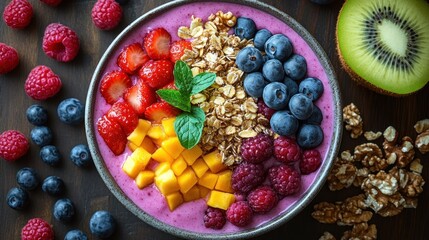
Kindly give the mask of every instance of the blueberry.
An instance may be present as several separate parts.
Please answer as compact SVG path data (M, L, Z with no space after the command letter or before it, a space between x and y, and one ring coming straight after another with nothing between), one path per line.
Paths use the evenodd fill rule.
M27 119L30 123L34 125L39 126L46 124L48 119L48 113L46 109L43 106L35 104L36 105L32 105L28 108L27 109L26 113Z
M323 115L320 109L317 105L313 105L313 111L309 118L304 121L304 123L320 125L323 119Z
M284 76L284 70L282 64L279 60L275 59L270 59L264 63L262 69L262 73L265 78L266 79L271 82L280 82L283 80Z
M54 196L58 196L62 194L63 194L65 187L64 183L62 179L56 176L48 176L48 177L44 179L42 186L42 190L50 195Z
M51 129L45 126L37 126L33 128L30 133L30 136L33 142L40 147L42 147L51 143L53 138L52 132Z
M289 99L290 97L285 84L277 82L272 82L274 83L270 83L264 88L263 93L263 99L265 103L268 107L273 109L276 110L282 110L287 108Z
M258 49L262 51L264 51L265 42L272 36L272 34L269 30L265 29L261 29L257 31L254 38L254 46Z
M302 124L302 125L299 129L297 135L297 142L299 146L305 149L311 149L316 147L320 145L322 142L324 138L323 131L319 125L309 124Z
M304 94L314 101L320 98L320 97L323 93L324 89L323 84L319 79L311 77L303 79L299 85L299 92Z
M287 87L290 97L291 96L296 95L294 94L298 93L298 84L294 81L291 79L287 77L285 77L283 81L283 82Z
M42 147L39 153L40 156L43 162L51 166L57 166L59 163L61 159L61 155L56 146L51 145L47 145L43 147Z
M116 228L116 222L112 215L107 211L101 210L95 212L90 219L89 225L91 233L95 235L96 237L104 239L110 237L114 232Z
M89 148L85 145L84 144L80 144L73 147L70 153L70 158L74 164L78 166L79 167L85 167L89 165L92 161L92 159Z
M296 132L297 131L299 126L299 121L288 111L284 110L282 111L278 111L274 113L270 120L270 125L273 131L279 135L293 137Z
M234 28L235 35L239 37L241 38L239 39L250 39L254 38L256 31L257 31L255 22L252 19L244 17L240 17L238 18L237 19L236 24Z
M336 0L311 0L309 1L317 4L324 5L329 4L334 2Z
M252 72L257 71L260 69L263 64L263 57L260 51L257 49L253 47L246 47L242 49L241 49L237 55L236 58L236 63L239 69L240 69L244 72L248 73Z
M33 190L37 187L38 187L40 183L40 179L38 175L35 170L31 168L26 167L19 170L16 175L16 179L19 186L25 190Z
M262 97L263 90L264 88L269 82L266 81L263 76L262 73L258 72L253 72L255 73L251 73L247 74L243 82L243 85L246 92L249 96L257 98Z
M264 48L266 53L269 57L273 59L274 58L283 61L285 60L292 54L293 48L291 41L285 35L281 34L276 34L272 36L266 41Z
M7 196L6 201L10 208L17 210L21 210L25 208L29 203L29 198L28 194L24 189L17 187L12 187L7 194Z
M83 121L84 113L84 107L80 101L78 99L74 98L69 98L64 100L58 105L57 112L58 116L61 121L67 124L75 125L80 123Z
M70 222L72 219L75 213L75 210L74 205L71 200L67 198L63 198L56 201L53 208L53 214L56 220L63 222Z
M313 104L312 100L305 95L301 93L297 93L290 98L289 104L289 108L291 112L297 119L302 120L309 118L313 111Z
M88 240L88 239L85 233L80 230L76 229L75 229L67 232L64 238L64 240Z
M285 61L283 65L286 76L287 76L294 80L300 80L304 78L307 72L307 64L305 59L302 55L295 54Z

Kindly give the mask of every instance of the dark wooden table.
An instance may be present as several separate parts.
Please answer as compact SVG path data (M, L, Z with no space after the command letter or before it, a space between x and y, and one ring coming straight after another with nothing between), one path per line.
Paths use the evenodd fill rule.
M49 124L54 134L54 142L63 156L60 167L51 167L43 163L38 155L40 149L32 143L29 153L23 158L13 163L0 160L0 239L10 240L19 239L21 229L30 218L40 217L45 219L53 225L57 239L62 239L67 231L73 228L78 228L86 232L90 239L94 239L89 230L88 223L91 215L95 210L105 209L111 212L120 226L112 239L172 239L175 238L146 224L129 212L109 191L100 177L94 166L84 169L76 167L69 159L69 152L74 145L86 142L85 129L83 124L74 127L61 123L56 115L56 107L61 100L70 97L76 97L84 102L92 74L102 54L114 38L130 23L142 14L168 1L164 0L146 1L131 0L124 8L124 16L118 28L112 31L100 31L92 24L90 13L95 0L66 0L57 8L49 7L37 0L30 0L34 9L34 17L29 27L23 30L15 30L6 26L4 22L0 20L0 41L15 47L19 53L21 61L17 69L7 75L0 75L0 132L10 129L18 129L28 136L32 127L26 120L25 111L31 104L40 103L49 110ZM382 131L389 125L396 127L401 136L408 135L414 139L416 135L413 126L416 121L429 117L429 86L412 96L401 98L394 98L377 94L359 86L349 78L340 65L335 48L335 23L342 2L338 1L330 6L321 6L313 4L308 0L287 0L281 1L263 0L267 3L287 13L303 25L319 42L330 58L337 74L344 104L355 103L363 115L365 129ZM66 183L67 190L65 196L70 198L75 204L77 212L73 221L67 225L54 220L52 213L53 203L57 200L38 189L30 192L31 206L25 211L15 211L8 207L5 201L7 190L17 185L15 178L16 173L20 168L29 166L36 169L42 179L50 175L60 176ZM313 205L322 201L337 201L357 193L358 189L350 189L338 192L331 192L325 186L307 208L291 221L258 239L273 239L277 236L290 239L318 239L324 231L330 231L338 238L350 228L319 223L311 217ZM424 187L424 192L419 198L419 205L417 209L407 209L395 217L385 218L375 215L371 221L377 225L379 239L426 239L429 234L429 192L428 183ZM44 28L51 22L60 22L75 29L81 40L81 48L78 57L70 63L59 63L47 57L43 52L41 46ZM60 76L63 82L63 88L57 96L47 101L37 102L26 96L23 85L29 72L34 66L41 64L49 66ZM351 149L364 139L352 140L346 131L342 139L341 150ZM427 182L429 177L428 155L421 157L424 166L423 175ZM0 1L1 12L9 1Z

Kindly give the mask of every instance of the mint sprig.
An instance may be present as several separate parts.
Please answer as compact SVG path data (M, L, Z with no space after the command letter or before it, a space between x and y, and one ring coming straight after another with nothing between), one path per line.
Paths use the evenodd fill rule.
M175 63L173 74L174 74L174 82L178 90L170 89L161 89L156 91L159 96L171 105L182 110L183 112L177 116L174 125L175 131L182 146L189 149L195 146L201 139L205 118L205 114L203 110L197 106L191 106L191 95L201 92L213 84L215 80L216 76L214 73L201 73L193 77L192 72L188 65L180 60Z

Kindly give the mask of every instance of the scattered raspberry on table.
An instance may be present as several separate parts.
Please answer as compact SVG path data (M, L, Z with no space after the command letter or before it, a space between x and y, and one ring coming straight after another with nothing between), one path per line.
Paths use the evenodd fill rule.
M19 63L19 56L17 52L14 48L3 43L0 43L0 74L4 74L9 72L16 68Z
M33 218L28 221L26 225L22 228L21 235L21 240L53 240L54 238L54 233L52 228L51 225L44 220L40 218Z
M8 130L0 134L0 157L8 161L14 161L26 154L30 146L28 141L24 134L16 130Z
M8 26L13 28L20 29L27 27L30 23L33 15L33 9L31 4L26 0L12 0L5 8L3 14L3 19Z
M71 61L76 57L78 53L80 48L80 44L79 39L75 31L68 27L62 24L58 23L50 23L46 28L44 33L43 42L43 50L47 56L61 62L67 62Z
M91 14L92 20L96 27L97 27L103 30L109 30L115 28L119 23L122 18L123 13L121 7L116 1L112 0L98 0L92 9Z

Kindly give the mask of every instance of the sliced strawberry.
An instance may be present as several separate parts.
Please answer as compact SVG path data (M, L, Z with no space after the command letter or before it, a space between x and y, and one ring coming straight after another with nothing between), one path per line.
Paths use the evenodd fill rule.
M124 95L124 99L134 110L140 117L143 117L146 109L148 107L152 104L156 102L156 94L153 89L151 89L148 85L141 81L138 81L136 85L133 86L128 89L127 90Z
M127 143L127 139L125 134L121 127L121 125L117 122L108 118L105 114L104 116L97 121L97 129L101 137L102 137L106 144L112 152L116 155L122 154L124 151Z
M163 59L169 59L169 53L171 38L171 36L168 31L163 28L157 28L152 30L147 33L144 39L143 45L146 52L150 58L154 60Z
M173 73L174 67L173 63L169 60L154 60L156 61L151 60L146 63L139 71L139 75L142 80L151 87L155 89L158 89L171 82L175 79Z
M129 74L133 74L134 73L140 68L148 61L150 60L149 56L145 53L140 43L136 42L125 47L121 52L117 60L117 65L125 72Z
M132 82L129 76L124 72L120 70L117 70L110 72L103 77L100 84L100 92L101 94L105 99L107 103L112 104L116 102L121 97L122 97L126 89L132 86Z
M190 42L186 40L182 39L172 43L170 47L170 60L174 63L179 60L180 60L183 55L184 54L186 49L191 50L192 50L191 42Z
M178 109L172 106L166 102L158 102L151 105L146 109L145 114L144 114L146 119L152 121L157 122L161 122L162 119L167 118L174 117L178 115L181 111Z
M177 88L174 83L174 82L175 81L171 82L166 85L161 88L163 89L170 89L177 90Z
M134 110L128 103L124 102L116 102L112 106L107 113L107 117L112 120L115 121L120 124L123 130L127 136L135 129L138 123L138 119L139 119L137 114Z

